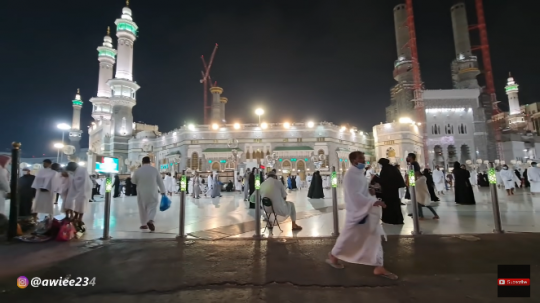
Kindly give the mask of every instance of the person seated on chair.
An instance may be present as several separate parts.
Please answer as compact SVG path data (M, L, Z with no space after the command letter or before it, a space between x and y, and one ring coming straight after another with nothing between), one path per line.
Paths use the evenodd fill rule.
M282 183L278 180L277 176L274 172L270 172L267 179L260 185L260 195L261 199L265 197L272 201L273 208L276 214L277 215L285 217L291 217L292 223L292 230L297 231L302 229L302 227L296 224L296 211L294 203L285 200L287 195L285 188ZM272 211L272 207L265 207L265 211L270 212Z

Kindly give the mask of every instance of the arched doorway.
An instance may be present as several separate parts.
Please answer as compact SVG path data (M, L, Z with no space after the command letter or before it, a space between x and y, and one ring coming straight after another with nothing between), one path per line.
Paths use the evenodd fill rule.
M218 162L213 162L211 168L212 171L218 171L218 173L221 169L220 168L220 163Z
M461 156L460 163L462 164L466 163L467 160L473 160L471 157L470 150L469 146L464 144L465 145L462 145L460 149L461 149Z
M290 161L288 160L283 160L282 165L282 172L285 176L290 174L292 170L292 165Z
M448 165L449 167L453 167L453 163L457 161L458 161L456 148L455 147L454 145L449 145L448 148L448 158L447 156L448 161Z
M190 168L195 171L198 171L200 169L199 164L199 158L198 153L194 152L193 151L191 158Z
M433 167L438 166L442 168L446 169L445 165L443 164L445 163L444 158L442 147L439 145L435 145L434 148L433 153L434 151L434 160Z
M297 164L297 172L301 179L302 180L306 180L306 166L304 161L298 161Z
M328 166L327 156L325 154L324 150L320 149L318 152L319 158L321 154L322 155L324 156L322 163L323 162L321 167L324 168Z

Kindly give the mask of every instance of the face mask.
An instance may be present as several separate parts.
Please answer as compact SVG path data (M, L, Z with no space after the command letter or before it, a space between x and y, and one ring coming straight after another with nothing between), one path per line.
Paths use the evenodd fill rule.
M363 169L365 168L365 164L361 163L358 163L356 166L357 168L362 170Z
M504 170L508 170L508 167L503 167Z

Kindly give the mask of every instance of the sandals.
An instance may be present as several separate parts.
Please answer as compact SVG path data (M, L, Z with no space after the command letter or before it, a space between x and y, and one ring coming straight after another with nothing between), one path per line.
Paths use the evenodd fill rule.
M331 258L331 254L329 252L328 257L329 258L325 260L326 263L332 267L336 269L344 269L344 265L339 262L337 263L332 262Z

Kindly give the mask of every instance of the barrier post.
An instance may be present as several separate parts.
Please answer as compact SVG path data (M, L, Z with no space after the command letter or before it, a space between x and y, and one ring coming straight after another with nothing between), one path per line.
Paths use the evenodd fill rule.
M260 186L260 176L259 169L255 169L255 172L253 172L255 175L255 193L256 197L255 206L255 229L256 227L254 238L260 239L261 237L261 207Z
M337 237L339 236L339 219L338 215L337 194L337 182L338 184L336 169L334 165L332 168L331 180L332 192L332 200L333 222L333 226L334 232L333 230L332 236Z
M110 215L111 197L111 193L113 185L112 180L112 174L108 173L107 174L105 185L105 193L104 214L104 222L103 235L101 239L102 240L107 240L111 239L110 234Z
M420 230L419 224L418 209L419 206L416 199L415 182L416 181L415 176L414 166L413 165L409 165L408 169L408 173L409 189L411 198L412 208L413 230L411 233L413 235L419 235L423 233Z
M488 179L490 186L491 197L492 203L492 208L495 226L494 233L503 233L500 214L498 197L497 188L497 184L496 173L494 165L492 162L489 162L488 167Z
M176 239L184 239L186 238L185 229L185 210L186 208L185 201L187 186L187 178L185 174L185 170L183 170L182 173L180 184L180 200L179 221L179 234Z

